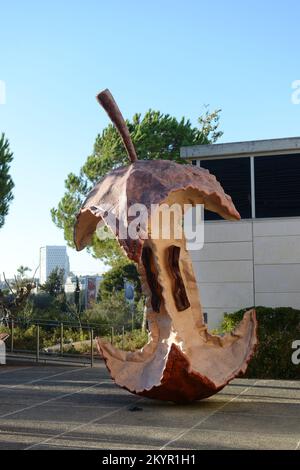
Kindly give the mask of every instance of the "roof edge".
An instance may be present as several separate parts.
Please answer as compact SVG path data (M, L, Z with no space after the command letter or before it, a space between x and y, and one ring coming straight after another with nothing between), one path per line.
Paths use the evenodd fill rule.
M272 153L277 153L282 152L284 153L300 151L300 137L287 137L289 138L268 139L237 142L213 144L198 145L181 147L180 152L181 158L185 159L217 157L252 155L258 154L265 155Z

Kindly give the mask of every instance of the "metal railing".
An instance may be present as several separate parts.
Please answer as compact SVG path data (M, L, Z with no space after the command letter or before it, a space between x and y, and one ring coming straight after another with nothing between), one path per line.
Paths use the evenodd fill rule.
M125 340L125 333L132 330L132 323L127 324L83 323L68 321L59 322L57 321L31 320L11 320L1 327L10 332L10 337L7 341L7 358L34 361L37 363L42 362L78 363L92 367L95 365L95 362L103 360L97 352L95 337L106 337L113 345L117 335L121 341L121 346L124 350ZM77 338L74 342L73 337Z

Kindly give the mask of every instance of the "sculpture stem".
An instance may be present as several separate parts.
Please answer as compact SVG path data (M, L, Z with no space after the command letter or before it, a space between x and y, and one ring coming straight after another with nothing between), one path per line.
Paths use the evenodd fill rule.
M106 89L97 95L97 100L105 110L118 131L121 137L129 157L131 162L133 163L138 160L136 152L126 123L118 106L109 90Z

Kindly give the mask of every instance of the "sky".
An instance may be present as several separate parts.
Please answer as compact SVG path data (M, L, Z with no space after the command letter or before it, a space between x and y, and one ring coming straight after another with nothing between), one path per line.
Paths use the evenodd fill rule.
M291 97L300 77L300 31L299 27L300 5L298 1L251 1L153 0L149 1L57 0L32 1L0 0L0 84L5 84L5 104L0 104L0 132L5 132L14 155L11 171L15 184L14 199L4 226L0 231L0 271L10 277L22 263L34 270L39 264L39 246L64 244L63 233L51 222L50 209L56 206L64 192L64 181L70 171L77 173L92 150L96 135L108 124L108 118L95 99L95 94L106 87L111 90L125 117L130 118L136 112L144 113L150 108L176 116L189 118L194 125L206 106L222 109L220 127L224 134L220 142L300 136L300 108ZM105 267L88 253L69 250L71 269L77 274L101 273Z

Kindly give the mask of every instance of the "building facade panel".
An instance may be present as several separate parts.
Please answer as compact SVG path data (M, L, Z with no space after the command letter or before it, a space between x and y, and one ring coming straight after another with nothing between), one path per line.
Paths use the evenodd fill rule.
M253 283L247 282L233 282L231 283L209 283L203 284L199 283L198 286L200 292L200 296L204 312L208 308L218 309L222 308L224 312L232 312L241 308L253 305ZM218 325L215 320L216 319L208 317L208 323L209 327L217 327Z
M274 236L254 237L254 258L255 264L285 264L300 263L300 236L288 235L284 236Z
M276 293L280 292L287 293L299 293L300 264L271 264L267 265L255 265L255 288L256 294L261 293Z
M228 242L252 241L252 228L251 221L241 221L237 222L225 221L209 221L205 223L204 228L204 243L212 243L217 242L221 243ZM239 226L237 231L237 223Z
M200 260L199 262L194 264L195 268L195 272L198 280L201 284L206 283L235 282L239 283L244 282L253 282L253 265L252 261L244 261L218 260L202 261Z
M271 307L291 307L296 309L300 309L300 293L294 293L279 292L275 293L257 293L256 298L256 305Z
M253 232L255 237L262 237L269 236L273 237L278 236L289 236L300 235L300 217L290 218L284 217L286 218L264 219L256 219L253 228Z
M213 261L216 259L221 261L246 260L252 260L252 253L253 247L251 241L245 241L241 242L226 242L226 249L224 249L224 243L220 242L210 243L204 243L203 250L191 251L191 257L193 262L200 261Z

